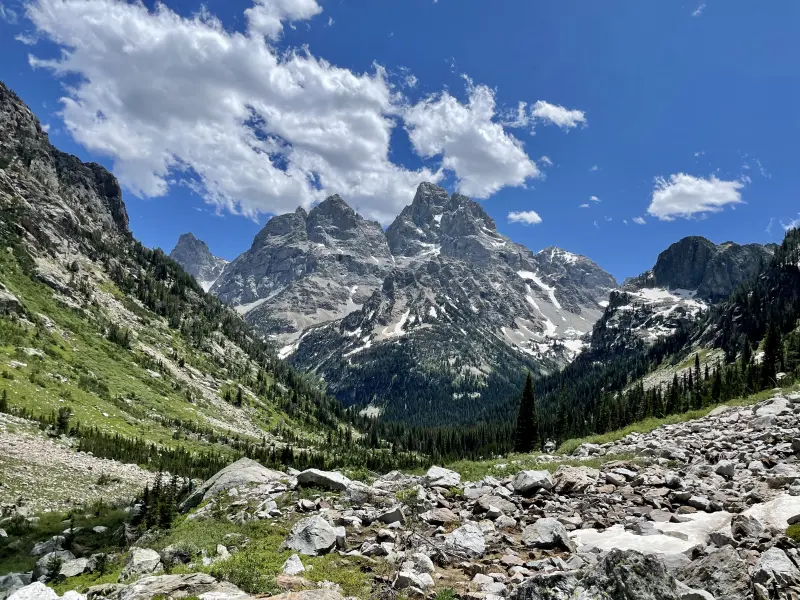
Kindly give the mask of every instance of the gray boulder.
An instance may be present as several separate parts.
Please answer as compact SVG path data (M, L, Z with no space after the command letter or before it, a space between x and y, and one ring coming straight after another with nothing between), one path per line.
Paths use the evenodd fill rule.
M9 600L59 600L59 597L55 591L44 584L40 582L35 582L24 587L17 589L9 596ZM86 600L86 596L74 591L66 591L60 600Z
M780 488L791 483L800 477L800 471L793 465L785 463L780 463L776 465L766 473L768 486L772 488Z
M219 582L211 576L203 573L184 574L153 576L144 577L129 586L119 586L115 592L107 596L111 600L150 600L155 597L171 598L197 597L209 600L247 600L251 597L230 582ZM88 597L94 596L93 591L103 586L88 589Z
M727 460L723 460L718 462L715 469L715 473L722 476L727 478L731 478L734 476L736 465L734 461Z
M372 504L379 504L384 503L391 498L391 493L385 490L370 486L358 481L351 481L347 486L344 495L345 499L355 505Z
M644 555L631 551L623 551L615 549L610 552L594 566L588 566L578 573L568 571L537 575L523 582L509 597L513 600L681 600L676 581L668 572L663 562L651 555Z
M575 544L569 537L566 529L563 524L554 518L540 518L534 523L528 526L523 530L521 538L524 545L530 548L553 549L563 549L572 552L576 550Z
M390 524L394 523L403 522L405 517L404 516L403 505L398 504L383 512L378 516L378 520L385 524Z
M12 293L0 282L0 314L8 314L13 313L20 314L24 314L24 307L17 297Z
M59 572L58 577L61 580L91 572L94 568L91 560L87 558L77 558L70 560L64 561Z
M454 523L459 521L459 517L449 509L445 508L436 508L425 512L420 515L420 518L428 523L435 525L442 525L448 523Z
M750 597L750 579L746 562L740 558L735 549L730 546L726 546L706 556L691 562L678 570L675 575L680 581L692 588L705 590L715 598L719 599L742 600Z
M445 546L459 553L465 554L471 557L478 557L483 555L486 549L484 534L479 525L473 522L467 522L446 536L445 541Z
M479 498L476 503L476 513L480 508L480 511L489 511L493 507L497 508L501 513L509 515L514 513L517 507L514 503L502 497L498 496L487 495Z
M542 470L525 470L518 473L514 479L512 485L515 492L521 495L528 495L533 493L539 489L549 490L553 488L555 484L553 477L548 471Z
M600 474L599 470L588 467L574 467L566 465L562 465L556 472L554 476L555 480L555 491L560 494L582 494L591 486L596 484Z
M451 470L436 466L432 466L427 472L425 476L425 481L429 487L442 487L447 488L460 486L461 478L459 474Z
M753 572L753 581L769 589L788 590L792 589L796 590L800 589L800 571L782 549L772 547L760 556Z
M46 574L48 570L48 565L51 559L56 558L61 560L63 565L63 561L67 561L75 559L75 557L71 552L64 550L56 550L58 551L49 552L38 559L34 568L32 576L33 580L38 580Z
M144 575L149 575L163 571L163 567L159 553L154 550L145 548L133 547L130 552L124 568L119 577L120 582L128 580Z
M181 509L186 511L198 505L202 501L235 487L260 484L277 481L286 478L286 474L268 469L248 458L241 458L218 472L209 479L199 488L192 493L181 505Z
M312 556L316 556L325 554L335 547L337 542L337 535L335 529L322 517L317 515L301 520L295 524L285 542L285 546L301 554Z
M31 573L11 573L6 575L0 576L0 599L9 597L16 590L31 584Z
M352 481L340 473L336 472L328 472L315 469L308 469L297 475L297 481L299 485L317 487L337 491L344 491Z
M30 553L33 556L42 556L49 553L62 550L65 539L64 535L57 535L47 540L38 542L34 546Z
M733 516L731 523L731 530L733 538L737 540L745 538L754 538L760 535L764 528L762 524L758 520L753 517L741 514L737 514Z
M423 591L434 587L435 583L430 575L426 573L417 573L405 570L407 571L400 571L395 578L392 586L396 589L401 589L416 588Z

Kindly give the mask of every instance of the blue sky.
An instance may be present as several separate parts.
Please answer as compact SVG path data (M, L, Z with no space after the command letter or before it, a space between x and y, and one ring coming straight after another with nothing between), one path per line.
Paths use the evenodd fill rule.
M229 260L248 247L270 214L317 202L324 194L338 192L366 215L387 223L411 198L418 180L431 179L479 198L501 232L536 251L551 244L588 256L620 279L648 269L663 248L685 235L704 235L717 242L779 242L785 225L799 217L796 174L800 122L792 111L800 99L798 3L790 0L758 3L743 0L578 2L447 0L209 0L201 14L196 2L169 0L161 11L112 0L0 0L0 78L20 95L48 127L57 147L110 167L124 184L132 230L145 244L170 249L181 232L192 231Z

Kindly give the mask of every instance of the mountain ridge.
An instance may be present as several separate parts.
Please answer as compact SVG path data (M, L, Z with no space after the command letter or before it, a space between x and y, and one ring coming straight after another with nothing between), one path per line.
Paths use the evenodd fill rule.
M455 401L477 405L486 394L512 394L526 369L544 373L566 363L585 346L583 339L602 312L601 302L618 282L588 258L555 248L536 253L498 233L494 222L479 203L430 183L421 183L412 201L385 231L376 223L361 218L340 196L332 196L307 212L302 209L270 219L247 251L227 266L210 291L239 311L261 334L274 340L280 355L302 370L315 373L340 400L362 406L378 403L399 419L405 393L379 373L390 363L404 364L415 376L419 392L434 405ZM471 406L464 410L492 410L493 401L483 407Z

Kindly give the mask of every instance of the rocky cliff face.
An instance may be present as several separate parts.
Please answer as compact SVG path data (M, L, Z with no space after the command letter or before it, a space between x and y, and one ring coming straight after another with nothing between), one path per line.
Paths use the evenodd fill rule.
M612 293L604 314L595 327L592 336L592 349L597 351L616 350L651 344L659 338L670 334L697 317L711 306L724 300L743 283L756 275L774 251L774 246L754 244L741 245L730 242L717 245L704 238L695 236L682 239L660 254L653 269L624 282L620 289Z
M383 230L377 222L367 221L356 213L339 196L331 196L308 213L300 207L296 212L272 218L254 240L250 249L229 264L210 291L232 306L263 334L272 338L281 347L294 342L308 326L341 318L360 307L382 283L384 277L392 266L392 259Z
M601 303L617 282L590 260L552 247L537 254L499 234L494 223L477 202L424 182L411 202L384 233L378 224L362 219L338 196L330 197L307 214L302 210L272 218L258 235L251 248L226 268L211 290L236 309L263 334L274 339L282 357L288 357L295 365L318 374L339 398L350 404L378 404L393 417L468 419L477 410L492 411L493 401L515 391L525 370L546 371L569 361L584 345L582 339L602 312ZM424 397L427 410L416 404Z
M194 277L205 291L208 291L227 265L228 261L213 255L204 241L199 240L191 233L185 233L180 236L176 245L169 256L183 267L185 271Z
M21 225L29 235L57 246L65 253L69 252L69 236L77 232L87 235L130 237L128 217L117 180L105 168L95 163L83 163L77 157L61 152L50 144L48 136L33 113L13 92L0 81L0 187L5 206L10 206L12 195L17 203L14 210L36 216L24 219Z

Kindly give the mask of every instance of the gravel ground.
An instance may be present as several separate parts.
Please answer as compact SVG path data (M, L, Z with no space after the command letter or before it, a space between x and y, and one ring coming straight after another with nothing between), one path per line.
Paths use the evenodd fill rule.
M31 422L6 415L0 414L0 500L0 504L17 502L20 498L36 511L63 510L75 505L89 503L101 499L108 502L130 499L142 489L146 482L152 482L154 474L133 465L95 457L89 454L75 451L66 440L48 438ZM111 482L101 485L97 483L102 474L111 478Z

